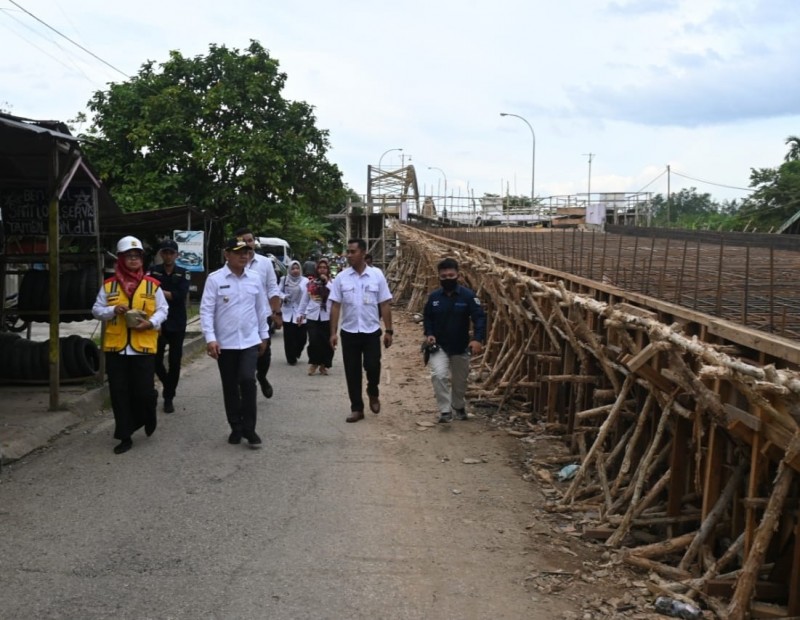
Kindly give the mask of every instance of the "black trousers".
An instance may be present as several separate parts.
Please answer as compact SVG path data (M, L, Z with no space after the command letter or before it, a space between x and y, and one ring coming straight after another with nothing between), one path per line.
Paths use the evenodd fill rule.
M349 399L351 403L351 411L364 411L362 369L366 372L367 382L367 396L379 397L379 385L381 366L381 329L371 333L354 333L343 331L339 332L342 345L342 354Z
M157 392L154 385L154 355L128 355L106 352L105 361L111 401L115 422L114 438L124 441L130 439L134 432L145 425L155 428L156 420Z
M256 375L259 380L266 379L271 363L271 342L269 343L263 355L257 357Z
M330 344L330 321L313 320L308 322L308 352L309 364L329 368L332 366L334 351Z
M155 372L163 386L163 397L166 401L175 398L176 390L180 378L182 354L185 335L185 329L177 332L163 332L159 333L157 349L155 357ZM168 361L169 369L165 368L164 361L165 348L168 346L168 353L167 357Z
M307 341L307 329L306 325L298 325L292 322L284 322L283 327L283 335L285 355L287 362L291 365L296 364L302 353Z
M258 345L244 349L222 349L217 361L221 379L225 411L228 422L233 431L254 431L256 424L256 382L255 378L258 355Z

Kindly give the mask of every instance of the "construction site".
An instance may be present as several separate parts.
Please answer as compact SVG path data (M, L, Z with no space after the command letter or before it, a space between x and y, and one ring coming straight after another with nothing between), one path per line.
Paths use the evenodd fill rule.
M723 619L800 617L800 524L797 517L800 494L800 407L800 307L795 276L800 266L800 243L795 235L732 233L648 228L647 199L617 195L601 208L604 218L600 227L586 221L593 197L566 206L541 205L504 222L469 197L464 208L452 196L420 198L412 166L392 171L370 168L367 202L349 207L347 236L363 237L384 266L394 294L412 312L421 312L428 293L437 286L436 263L448 255L460 261L463 284L476 291L490 321L485 352L473 360L471 395L516 418L518 435L541 432L557 436L581 464L562 495L549 506L549 511L582 513L582 536L623 551L623 561L649 574L654 592L702 606Z

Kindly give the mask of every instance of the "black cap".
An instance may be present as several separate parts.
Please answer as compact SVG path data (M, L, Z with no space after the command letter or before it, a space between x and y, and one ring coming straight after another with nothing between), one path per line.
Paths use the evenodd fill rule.
M171 250L177 252L178 250L178 244L174 240L170 239L166 239L161 242L159 247L159 251L162 250Z
M227 251L233 251L246 250L250 247L245 243L241 237L232 237L226 241L225 248L223 248Z

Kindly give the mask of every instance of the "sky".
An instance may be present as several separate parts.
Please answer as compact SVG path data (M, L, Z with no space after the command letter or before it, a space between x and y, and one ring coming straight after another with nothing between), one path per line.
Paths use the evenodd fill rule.
M785 138L800 134L800 16L796 0L407 0L400 2L306 0L302 2L267 0L181 0L122 2L99 0L0 0L0 107L22 118L67 120L84 110L93 93L137 74L146 61L165 62L173 49L188 57L206 55L211 43L243 51L252 39L261 42L287 75L284 97L314 105L318 128L329 131L329 160L340 168L345 183L360 194L366 193L368 164L387 168L414 165L421 195L457 195L505 194L530 195L533 175L535 195L545 197L602 192L668 192L693 187L719 201L747 196L751 169L779 166L787 150ZM93 54L84 51L40 22L45 22Z

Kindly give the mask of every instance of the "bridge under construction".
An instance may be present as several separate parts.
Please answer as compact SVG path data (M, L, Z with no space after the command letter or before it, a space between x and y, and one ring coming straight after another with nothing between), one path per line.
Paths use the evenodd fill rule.
M544 431L561 436L581 468L550 509L581 514L582 535L622 551L622 560L649 572L651 591L701 603L723 618L800 617L800 484L800 301L795 278L800 264L800 244L794 236L730 234L606 226L606 231L451 226L404 222L392 218L381 234L388 258L387 273L396 297L418 312L437 283L435 264L446 255L460 260L464 282L478 293L489 317L487 347L474 362L472 396L492 403L500 411L512 411L525 421L520 434Z

